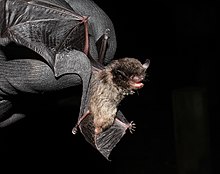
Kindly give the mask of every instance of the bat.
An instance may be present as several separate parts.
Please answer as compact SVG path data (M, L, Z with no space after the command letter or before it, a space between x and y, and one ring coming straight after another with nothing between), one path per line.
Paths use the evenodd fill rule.
M68 0L70 1L59 0L0 0L0 6L1 10L0 19L0 44L4 46L12 42L26 47L38 53L41 57L41 61L46 63L53 72L54 77L49 76L52 80L54 86L63 76L71 74L79 75L82 85L82 95L78 121L72 132L75 133L78 126L87 141L92 145L107 159L115 146L120 140L128 128L132 131L134 127L133 122L129 123L120 111L116 110L118 105L125 95L132 94L136 88L141 88L143 84L141 82L144 77L144 72L149 64L149 61L143 65L138 63L141 73L136 74L132 71L130 72L124 69L131 67L123 63L121 67L119 62L124 60L129 63L128 59L123 59L107 64L113 59L116 47L116 42L114 28L109 18L93 1L85 0ZM102 78L108 81L102 86L109 85L118 86L119 91L116 91L115 96L117 99L114 103L109 105L115 109L109 111L113 115L100 115L104 110L102 107L93 105L100 98L95 97L94 91L97 86L101 89L103 87L95 84ZM4 115L3 111L11 107L10 102L4 98L0 97L0 115ZM5 120L2 125L6 124L13 119L17 120L19 115L15 115ZM42 65L42 71L49 71L46 66ZM36 62L33 60L30 62L34 65ZM113 78L111 82L106 79ZM2 66L4 71L8 70ZM3 84L8 83L3 80ZM40 85L39 89L44 88ZM128 86L124 85L129 82ZM24 91L23 87L19 87ZM107 104L104 108L107 108Z
M141 88L145 85L141 82L145 79L146 74L146 70L149 65L149 59L142 65L138 59L125 57L127 58L122 58L111 62L103 69L95 69L92 75L89 99L88 104L88 111L82 116L77 125L73 130L74 135L76 133L76 129L82 120L89 115L92 115L93 119L94 129L94 135L97 136L111 126L115 120L119 104L127 95L136 93L133 91Z
M86 113L79 119L77 124L73 129L72 133L76 134L78 125L80 128L82 133L85 134L87 141L91 143L95 148L99 149L102 154L108 159L109 155L110 155L108 151L113 148L111 145L120 140L123 135L128 128L132 134L135 129L135 122L128 123L122 115L118 114L118 106L125 96L131 95L135 93L135 91L143 87L145 85L141 82L145 79L147 67L148 69L150 62L148 58L143 65L138 59L126 57L112 61L106 66L102 69L97 69L93 70L91 82L90 91L88 102L88 109Z

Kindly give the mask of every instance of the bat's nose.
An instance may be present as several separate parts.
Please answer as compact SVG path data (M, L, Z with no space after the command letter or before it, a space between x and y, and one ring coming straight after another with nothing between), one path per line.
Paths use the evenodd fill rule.
M132 80L135 82L140 82L144 80L144 76L134 76Z

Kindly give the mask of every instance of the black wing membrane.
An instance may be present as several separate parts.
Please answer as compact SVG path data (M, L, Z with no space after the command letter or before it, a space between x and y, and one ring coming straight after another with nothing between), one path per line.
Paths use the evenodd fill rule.
M27 47L33 50L42 56L46 60L53 70L57 59L60 59L60 55L73 49L78 50L83 52L87 49L87 45L88 35L86 31L87 25L87 17L81 16L74 11L65 1L61 0L46 0L48 1L40 0L6 0L5 5L5 15L1 36L3 38L8 38L10 40Z

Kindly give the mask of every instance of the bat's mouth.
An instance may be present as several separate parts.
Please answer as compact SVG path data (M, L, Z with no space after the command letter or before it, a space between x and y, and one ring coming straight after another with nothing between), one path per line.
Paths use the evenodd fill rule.
M145 85L141 82L130 82L131 87L134 89L139 89L143 87Z

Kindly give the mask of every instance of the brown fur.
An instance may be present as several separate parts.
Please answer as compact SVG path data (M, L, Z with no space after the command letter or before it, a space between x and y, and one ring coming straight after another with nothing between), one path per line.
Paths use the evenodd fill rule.
M102 70L98 71L94 71L92 78L91 89L91 94L89 102L89 112L94 118L95 133L97 134L103 131L112 125L114 121L119 103L123 100L125 96L129 94L133 94L135 90L143 86L135 87L131 85L131 81L133 83L135 78L137 83L138 82L142 81L145 77L146 68L144 68L140 61L136 59L132 58L124 58L122 59L114 60Z

